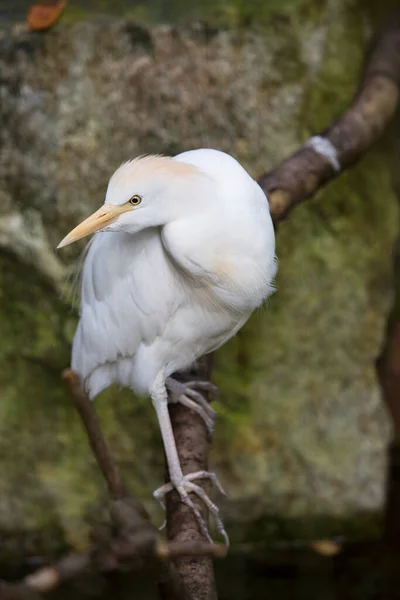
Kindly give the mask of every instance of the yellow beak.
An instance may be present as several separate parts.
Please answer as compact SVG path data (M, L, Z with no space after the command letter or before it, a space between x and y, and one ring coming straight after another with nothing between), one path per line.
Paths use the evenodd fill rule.
M118 206L109 204L104 204L101 208L86 219L71 231L59 244L56 248L60 248L70 244L86 236L102 229L114 221L119 215L132 209L132 207L128 204Z

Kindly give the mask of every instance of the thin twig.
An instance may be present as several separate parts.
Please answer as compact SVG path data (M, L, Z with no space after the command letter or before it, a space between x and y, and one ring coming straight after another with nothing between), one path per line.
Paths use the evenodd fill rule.
M4 583L4 588L17 599L23 598L30 590L37 593L49 593L63 583L73 580L87 572L96 573L104 573L118 569L123 562L126 568L126 561L138 558L157 559L165 563L168 559L182 557L205 556L215 558L223 558L226 554L226 547L197 542L182 544L165 542L151 535L151 530L142 530L142 535L122 536L113 539L101 548L97 548L87 553L71 553L64 556L58 561L52 565L41 568L24 578L23 582L13 585ZM175 591L171 598L175 600L182 598L182 582L176 577L173 584ZM3 600L6 592L0 595ZM178 587L181 591L177 592Z
M207 556L215 558L223 558L227 552L224 547L210 544L192 543L181 544L164 542L156 539L151 534L115 538L103 547L94 549L88 553L71 553L66 555L53 565L39 569L25 578L22 583L27 587L39 592L48 592L56 588L62 583L72 580L83 573L88 571L100 573L116 570L122 562L139 557L156 558L164 560L185 556Z
M70 369L65 369L62 374L62 377L70 391L71 397L84 425L91 448L105 479L107 483L110 496L113 500L118 500L123 498L128 494L117 466L108 447L101 429L96 411L81 386L78 376Z

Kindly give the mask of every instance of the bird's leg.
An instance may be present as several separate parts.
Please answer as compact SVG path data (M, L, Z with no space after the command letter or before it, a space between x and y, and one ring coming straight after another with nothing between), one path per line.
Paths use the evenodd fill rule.
M162 505L165 509L164 498L166 494L175 489L179 495L181 501L193 510L202 532L209 541L212 542L206 523L199 511L189 496L189 493L194 493L202 500L214 517L218 533L222 535L227 545L229 544L229 540L219 515L219 509L210 499L203 488L193 483L194 480L209 478L218 488L224 494L223 490L215 474L204 471L200 471L184 475L181 468L168 409L168 397L166 385L161 377L158 377L150 393L152 401L156 411L163 440L165 452L167 460L170 479L170 483L163 486L154 492L154 496Z
M168 377L165 382L169 395L169 402L174 403L180 403L198 413L203 419L206 425L208 434L211 437L214 428L215 420L215 411L204 397L196 388L200 390L209 391L215 394L218 392L218 388L210 382L206 381L195 381L181 382L172 377Z

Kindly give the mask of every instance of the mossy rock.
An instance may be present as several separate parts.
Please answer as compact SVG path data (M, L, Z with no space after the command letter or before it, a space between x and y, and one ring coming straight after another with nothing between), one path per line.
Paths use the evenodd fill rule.
M256 19L258 3L220 3L218 26L204 24L148 27L130 18L72 22L67 12L54 30L44 35L21 33L0 40L2 78L1 129L3 183L0 214L1 348L0 452L2 472L0 487L0 530L9 537L42 531L46 550L66 542L81 548L88 543L89 526L106 518L106 491L81 426L59 377L67 364L77 315L71 305L71 274L81 246L68 248L56 255L53 249L68 230L102 202L108 178L121 162L140 153L173 153L206 145L233 153L254 176L262 175L346 109L355 91L367 40L365 23L372 27L375 16L366 4L341 0L333 3L310 2L265 2L262 15ZM392 294L390 255L397 229L397 205L390 178L389 138L385 138L356 166L300 208L277 229L279 265L276 294L217 355L214 377L222 392L212 450L212 465L229 493L220 506L234 542L269 536L308 537L364 531L365 536L376 532L382 501L388 419L381 402L373 364L381 345ZM163 452L152 404L113 387L95 401L107 438L132 488L159 523L163 519L150 494L163 480Z

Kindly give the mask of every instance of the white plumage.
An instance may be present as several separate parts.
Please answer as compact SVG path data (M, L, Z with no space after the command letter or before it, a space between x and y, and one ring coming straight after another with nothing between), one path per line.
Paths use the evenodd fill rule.
M190 366L195 359L218 348L238 331L252 313L273 291L272 281L276 271L274 232L267 201L262 190L234 158L219 151L203 149L183 153L173 158L154 156L143 157L123 164L110 179L104 206L70 233L59 246L66 245L93 231L98 231L89 245L83 267L81 313L73 345L72 367L79 375L91 398L115 381L139 394L151 396L159 418L170 469L171 485L165 486L159 496L176 487L183 501L194 507L187 494L191 491L199 494L214 512L216 508L192 481L197 475L183 476L177 458L166 406L166 386L178 394L173 401L182 401L196 410L206 419L211 413L192 386L174 383L173 374ZM216 514L221 531L222 525Z

